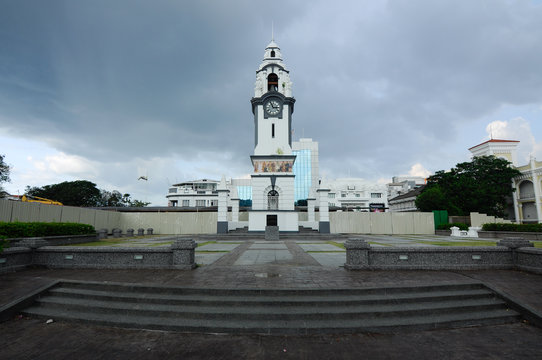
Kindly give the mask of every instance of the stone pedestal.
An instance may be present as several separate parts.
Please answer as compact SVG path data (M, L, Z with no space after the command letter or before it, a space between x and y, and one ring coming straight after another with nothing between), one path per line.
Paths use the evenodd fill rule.
M368 251L369 253L370 245L362 238L350 238L345 242L346 254L346 262L344 266L346 270L356 270L367 269L369 266Z
M98 239L106 239L107 237L107 229L99 229L97 233L98 233Z
M134 229L130 229L132 228L126 230L126 235L129 237L133 237L134 235Z
M277 226L266 226L265 229L265 240L276 241L278 241L280 236L279 235L279 227Z
M173 266L178 269L192 269L196 267L195 260L195 249L197 245L193 239L189 238L184 238L175 240L171 247L173 254Z

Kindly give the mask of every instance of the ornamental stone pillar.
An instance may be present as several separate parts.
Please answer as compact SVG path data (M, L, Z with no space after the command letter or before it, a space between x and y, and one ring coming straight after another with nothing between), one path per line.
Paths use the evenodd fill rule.
M223 175L221 181L217 188L218 198L218 210L217 229L217 233L221 234L222 233L228 233L228 227L227 212L228 210L227 201L229 190L227 189L225 177Z
M328 234L330 231L329 212L328 195L331 190L322 183L317 191L319 199L319 232Z
M195 249L197 245L195 241L191 238L177 238L171 246L171 249L173 253L172 260L172 264L175 268L180 269L184 269L188 270L192 269L196 267L195 260Z
M362 238L349 238L344 245L346 249L346 262L344 266L346 270L354 270L369 269L369 255L370 245Z

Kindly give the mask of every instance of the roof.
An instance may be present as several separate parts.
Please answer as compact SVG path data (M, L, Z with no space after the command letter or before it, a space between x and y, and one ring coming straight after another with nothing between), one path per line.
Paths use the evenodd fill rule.
M399 200L413 197L417 197L425 187L425 185L423 185L408 192L404 194L400 195L388 200L388 202L394 201L395 200Z
M468 149L469 150L473 149L479 146L489 143L518 143L521 141L511 140L491 139L489 140L474 146Z

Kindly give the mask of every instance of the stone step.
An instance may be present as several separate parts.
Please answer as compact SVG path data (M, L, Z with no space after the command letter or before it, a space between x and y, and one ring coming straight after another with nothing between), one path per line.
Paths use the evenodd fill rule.
M263 320L315 320L332 319L341 320L353 318L362 319L377 317L381 318L399 316L405 317L415 316L422 310L425 316L443 314L451 312L470 312L506 309L505 303L495 299L477 299L431 302L432 303L385 304L365 305L335 306L331 305L318 307L290 306L285 307L277 306L244 306L226 307L222 306L178 305L120 302L82 299L72 299L51 296L38 300L38 306L50 309L58 309L66 311L84 311L96 313L136 316L143 316L170 317L193 319L203 319L210 318L214 319Z
M334 333L368 331L391 332L403 329L421 329L484 325L510 322L519 319L519 313L508 309L506 304L480 283L470 282L415 286L403 286L348 289L224 289L171 287L121 283L64 281L40 296L33 305L24 311L26 315L50 318L57 320L73 320L125 327L199 332L296 334L301 333Z
M281 297L286 296L294 296L309 295L313 296L342 295L361 295L384 294L388 295L425 292L467 290L481 290L490 291L478 282L459 282L439 284L428 284L397 286L386 286L355 288L331 288L327 289L301 288L292 289L286 288L269 289L263 288L203 288L151 285L131 283L97 282L69 281L62 281L55 289L77 289L125 292L136 292L140 294L161 294L200 295L229 296L228 295L248 297L253 296L277 296Z
M157 303L176 305L188 305L197 304L211 306L219 305L226 306L244 305L257 306L289 306L293 305L312 306L323 306L330 305L345 306L358 304L363 305L391 303L401 301L405 303L412 302L420 302L437 301L453 299L475 299L495 297L489 290L481 289L453 290L443 291L425 291L385 294L329 294L324 297L322 293L315 295L270 295L264 294L257 296L219 295L199 294L178 294L144 293L131 291L116 291L94 290L75 288L61 287L50 290L50 294L57 297L80 298L87 299L132 302Z
M247 320L197 319L159 318L154 316L129 316L114 314L104 314L89 312L68 311L61 309L48 309L41 307L32 307L25 311L26 315L69 321L76 321L111 326L117 326L130 328L193 332L232 333L287 334L312 334L369 332L386 333L410 330L413 331L500 324L514 322L519 320L519 314L510 310L503 310L481 311L474 313L447 313L436 316L374 318L361 320L352 318L340 321L326 320L316 320L308 322L304 320L296 320L292 321L284 320L269 321Z

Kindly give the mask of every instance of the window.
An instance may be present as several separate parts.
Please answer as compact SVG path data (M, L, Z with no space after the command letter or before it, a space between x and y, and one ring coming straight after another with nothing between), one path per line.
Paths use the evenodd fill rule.
M174 207L176 207L178 202L177 200L172 200L171 202L171 206Z
M182 200L182 206L185 207L189 207L190 205L190 201L188 200Z
M198 194L204 194L207 192L205 191L198 190L197 193Z
M279 194L276 190L271 190L268 194L268 210L278 210L278 206Z
M382 197L382 193L371 193L371 198L380 198Z
M335 198L335 193L328 193L328 198Z
M341 193L341 197L344 197L342 198L346 197L346 193Z
M205 207L205 200L196 200L196 207Z
M328 206L331 207L335 207L335 203L328 203Z
M278 77L276 74L272 73L268 76L268 91L278 91Z
M360 195L361 194L357 193L356 192L355 197L360 197Z
M177 188L173 187L174 188L169 188L169 193L177 193Z
M275 57L275 52L273 49L271 52L271 57Z
M271 128L271 132L272 138L275 138L275 124L273 123Z

